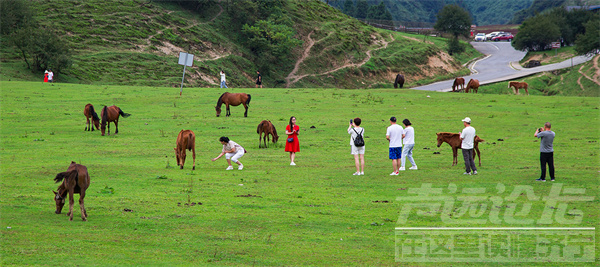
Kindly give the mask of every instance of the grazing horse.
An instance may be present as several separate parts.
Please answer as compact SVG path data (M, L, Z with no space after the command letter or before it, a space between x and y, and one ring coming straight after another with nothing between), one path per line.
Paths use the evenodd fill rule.
M398 88L398 84L400 88L404 88L403 87L405 80L404 76L401 74L397 74L396 79L395 77L394 88Z
M452 166L455 166L457 163L457 151L461 146L462 142L460 139L460 134L456 133L444 132L437 133L437 147L440 147L444 141L452 147L453 153L453 162ZM472 157L474 158L476 153L479 160L479 166L481 166L480 154L480 150L478 148L478 142L483 142L486 140L481 139L476 135L474 139L474 146L473 153Z
M460 86L461 88L462 86L462 90L465 90L465 79L461 77L459 77L455 79L453 84L452 87L452 92L456 92Z
M180 169L183 169L186 158L186 149L192 151L193 161L193 166L192 170L195 170L195 133L191 130L181 130L177 138L175 152L177 161L177 165L180 166Z
M53 191L55 195L54 199L56 203L56 214L60 214L64 205L68 192L69 202L69 211L67 214L71 222L73 218L74 194L80 194L79 202L82 220L87 222L87 213L84 204L85 193L90 184L90 178L86 167L72 161L67 171L63 172L57 174L54 180L57 183L62 181L57 190L58 192Z
M99 130L99 126L100 118L99 118L97 113L96 113L92 104L87 104L84 109L84 114L86 118L86 126L85 131L94 131L94 127L92 126L95 126L96 130ZM90 123L90 119L92 121L93 125Z
M519 89L524 89L528 96L528 85L526 82L522 82L512 81L510 82L509 83L508 88L514 87L515 94L519 95Z
M472 89L473 89L474 93L477 93L479 86L480 85L478 80L476 79L470 79L465 90L465 93L469 93L469 90Z
M102 117L101 126L101 135L104 136L108 123L108 135L110 135L110 122L114 122L116 130L115 129L115 134L118 134L118 125L119 115L125 118L130 116L132 114L125 113L118 107L113 105L109 107L105 106L104 107L101 112L101 119Z
M215 107L216 112L216 116L219 117L221 113L221 108L222 104L226 104L226 116L228 117L231 115L230 110L230 106L237 106L243 104L245 110L244 117L247 117L248 109L249 104L251 100L251 95L244 93L234 93L224 92L219 98L216 106Z
M268 120L264 120L258 125L257 130L258 135L259 133L259 148L261 148L261 138L263 139L265 148L269 146L267 146L267 141L271 141L269 139L269 134L270 136L271 134L273 143L276 143L278 140L278 135L276 129L273 124L269 121ZM264 132L264 137L262 136L263 134Z

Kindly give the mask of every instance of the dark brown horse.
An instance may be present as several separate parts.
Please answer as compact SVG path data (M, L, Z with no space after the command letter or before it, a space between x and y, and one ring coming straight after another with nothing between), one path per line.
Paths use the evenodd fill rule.
M125 118L130 116L132 114L125 113L118 107L113 105L109 107L105 106L104 107L101 112L101 119L102 117L101 126L101 135L104 136L105 134L106 129L108 126L108 135L110 135L110 122L114 122L115 126L115 134L118 134L118 124L119 116L121 116Z
M174 148L176 156L177 161L177 165L180 166L180 169L183 169L186 158L186 150L192 151L193 161L193 166L192 170L195 170L195 133L191 130L181 130L177 137L176 148Z
M476 79L470 79L465 90L465 93L469 93L469 90L472 89L473 91L473 93L477 93L480 85L479 81Z
M272 142L275 143L278 141L278 135L276 129L273 124L269 121L268 120L264 120L258 125L257 130L258 135L259 133L259 148L261 148L261 137L264 142L264 147L268 147L267 145L267 141L271 141L269 139L269 135L273 136L272 137ZM263 134L264 132L264 137L262 136Z
M456 92L460 86L461 88L462 86L461 90L465 90L465 79L461 77L459 77L455 79L453 84L452 87L452 92Z
M525 82L520 82L512 81L510 82L509 83L508 88L514 87L515 94L519 95L519 89L524 89L528 96L528 84Z
M82 220L87 222L87 214L84 203L85 193L90 184L90 178L86 167L72 161L67 171L63 172L57 174L54 180L57 183L62 181L57 190L58 192L53 191L55 195L54 199L56 203L56 214L60 214L64 205L68 193L69 199L69 211L67 214L71 222L73 218L74 194L80 194L79 202Z
M452 147L453 155L453 162L452 166L455 166L457 163L457 151L461 146L462 142L460 139L460 134L456 133L444 132L437 133L437 147L440 147L444 141ZM476 153L479 159L479 166L481 166L480 154L480 150L478 148L478 143L486 141L476 136L475 136L474 140L473 159Z
M244 117L247 117L248 109L249 104L251 100L251 95L244 93L234 93L224 92L219 98L217 104L215 108L216 112L216 116L219 117L221 113L221 108L222 104L226 104L226 116L229 117L230 115L230 106L237 106L243 104L245 110Z
M404 76L401 74L397 74L396 79L395 77L394 88L398 88L398 84L400 88L404 88L403 87L405 80Z
M95 126L96 130L99 130L99 126L100 120L97 113L96 113L92 104L87 104L84 109L84 114L86 118L86 126L85 131L94 131L94 127L92 126ZM91 125L90 121L91 119L92 123Z

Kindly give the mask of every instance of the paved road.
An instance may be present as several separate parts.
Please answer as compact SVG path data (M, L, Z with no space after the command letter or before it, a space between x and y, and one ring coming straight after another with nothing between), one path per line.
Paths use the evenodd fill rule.
M471 79L478 79L481 85L503 81L513 80L540 72L549 71L571 67L589 61L593 57L579 56L559 63L530 68L521 68L519 62L527 53L515 50L512 46L510 42L471 42L474 48L487 56L470 64L472 74L468 76L464 76L466 83ZM432 91L450 91L454 80L455 79L438 82L427 85L412 88L412 89Z

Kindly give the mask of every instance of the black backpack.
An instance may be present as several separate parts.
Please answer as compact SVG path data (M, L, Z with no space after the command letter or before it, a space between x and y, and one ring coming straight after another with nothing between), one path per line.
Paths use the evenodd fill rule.
M357 135L354 140L354 145L357 147L363 147L365 145L364 140L362 134L364 132L364 128L363 130L360 134L354 129L353 129Z

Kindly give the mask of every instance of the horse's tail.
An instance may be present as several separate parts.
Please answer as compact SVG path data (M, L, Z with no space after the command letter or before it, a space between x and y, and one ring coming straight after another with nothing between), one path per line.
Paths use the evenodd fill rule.
M126 118L130 116L132 114L130 114L123 112L119 107L119 113L122 117Z
M260 134L260 130L262 127L264 121L261 121L258 126L257 129L257 134Z
M108 121L108 107L106 106L104 106L101 112L102 119L101 122L102 127L105 127Z
M245 103L245 104L249 106L249 104L251 100L251 95L249 94L247 94L248 97Z
M193 147L194 149L195 143L195 139L194 135L190 132L188 136L187 149L191 151L192 149Z
M99 115L96 113L94 108L93 105L90 105L89 107L89 111L93 118L93 120L99 121L101 119L97 116Z
M75 178L77 178L78 174L78 172L75 168L74 170L58 173L54 179L55 183L58 183L62 181L66 178L68 180L71 176L75 175ZM77 182L77 179L76 180Z

